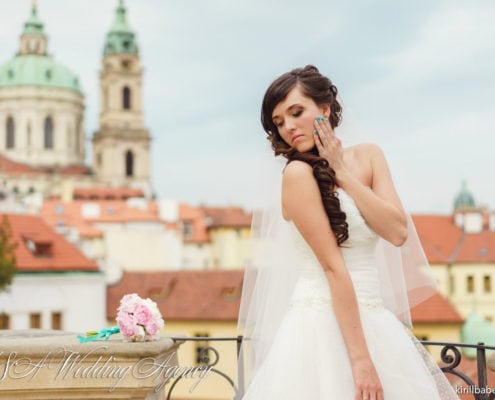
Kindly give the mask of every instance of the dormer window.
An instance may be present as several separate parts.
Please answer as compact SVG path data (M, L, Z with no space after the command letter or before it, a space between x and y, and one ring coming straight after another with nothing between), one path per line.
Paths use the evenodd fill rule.
M53 242L48 240L26 236L25 235L24 240L26 246L32 255L36 257L53 257Z

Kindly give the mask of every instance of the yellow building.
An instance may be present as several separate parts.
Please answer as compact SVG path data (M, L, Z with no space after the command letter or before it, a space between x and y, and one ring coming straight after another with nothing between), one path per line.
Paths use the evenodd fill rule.
M237 344L235 340L208 340L208 338L236 338L237 320L244 272L241 270L215 271L130 272L126 272L118 283L108 288L107 295L107 316L109 321L114 321L119 301L125 294L136 293L144 298L148 297L156 302L165 320L166 325L162 333L180 338L184 336L191 338L202 338L202 340L190 340L181 345L178 352L179 364L183 367L193 367L201 363L201 357L207 355L209 365L215 364L205 375L203 379L184 378L179 381L173 392L173 399L230 400L232 396L232 387L229 382L221 373L235 381L237 366ZM201 350L211 346L219 353L218 361L215 350Z
M454 213L450 215L417 215L413 217L421 242L438 282L440 291L456 308L463 317L467 318L472 309L473 301L477 306L478 313L489 321L495 321L495 291L493 286L495 281L495 213L474 205L474 199L464 186L456 198Z

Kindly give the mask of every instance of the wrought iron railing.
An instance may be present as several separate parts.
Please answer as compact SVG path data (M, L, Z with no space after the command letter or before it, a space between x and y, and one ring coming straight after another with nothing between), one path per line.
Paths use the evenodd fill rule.
M474 400L491 400L495 399L495 387L489 386L487 374L487 350L495 350L495 346L488 346L483 343L473 344L455 343L426 341L420 341L424 346L442 346L441 355L441 360L443 364L441 370L446 374L450 374L455 376L462 380L467 385L456 385L455 390L457 394L465 394L472 395ZM476 366L477 383L464 373L456 369L462 361L462 354L460 348L466 348L476 349Z
M487 375L487 350L495 350L495 346L488 346L483 343L474 344L454 343L430 341L422 340L421 343L425 346L442 346L440 355L442 363L441 369L444 373L453 375L460 379L465 385L458 385L453 389L459 394L465 394L472 395L472 400L495 400L495 387L490 387ZM212 346L211 342L225 342L227 341L236 343L236 353L238 359L243 338L242 336L235 337L173 337L174 341L193 342L205 342L209 344L203 347L199 356L201 362L204 366L208 367L209 371L220 376L225 380L226 384L230 386L235 394L234 399L241 399L244 392L242 378L243 374L240 370L238 374L240 379L236 386L235 380L224 372L215 368L220 359L220 353ZM468 376L463 372L457 369L462 361L462 348L469 348L476 349L476 361L477 365L476 369L477 381L476 383ZM166 400L173 400L172 396L175 388L182 378L180 375L171 382L166 395Z

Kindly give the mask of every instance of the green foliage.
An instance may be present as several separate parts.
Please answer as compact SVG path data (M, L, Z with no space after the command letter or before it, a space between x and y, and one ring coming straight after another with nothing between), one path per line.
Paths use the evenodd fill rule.
M14 241L10 224L8 218L4 215L0 224L0 291L5 290L7 286L11 284L13 278L16 272L16 262L15 249L18 245Z

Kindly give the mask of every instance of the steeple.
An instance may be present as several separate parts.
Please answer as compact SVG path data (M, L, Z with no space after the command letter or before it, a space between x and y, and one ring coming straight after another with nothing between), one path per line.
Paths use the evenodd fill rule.
M93 137L93 162L94 170L99 181L111 186L124 186L141 188L146 194L151 196L150 163L150 133L144 124L142 100L142 68L134 33L127 24L124 3L120 0L115 15L111 29L106 36L102 61L102 67L100 75L100 103L99 128Z
M119 0L119 4L116 9L115 18L110 30L107 34L104 49L104 55L113 54L129 54L138 55L138 48L135 39L135 35L134 33L128 24L126 18L126 11L123 0Z
M33 0L31 10L31 14L27 21L24 24L24 29L20 37L20 44L19 53L24 55L28 54L47 55L47 37L44 31L44 23L39 19L36 1Z
M467 185L466 181L462 181L462 184L460 192L456 195L454 202L454 211L464 210L465 209L474 208L475 206L475 201L473 196L469 190L467 189Z

